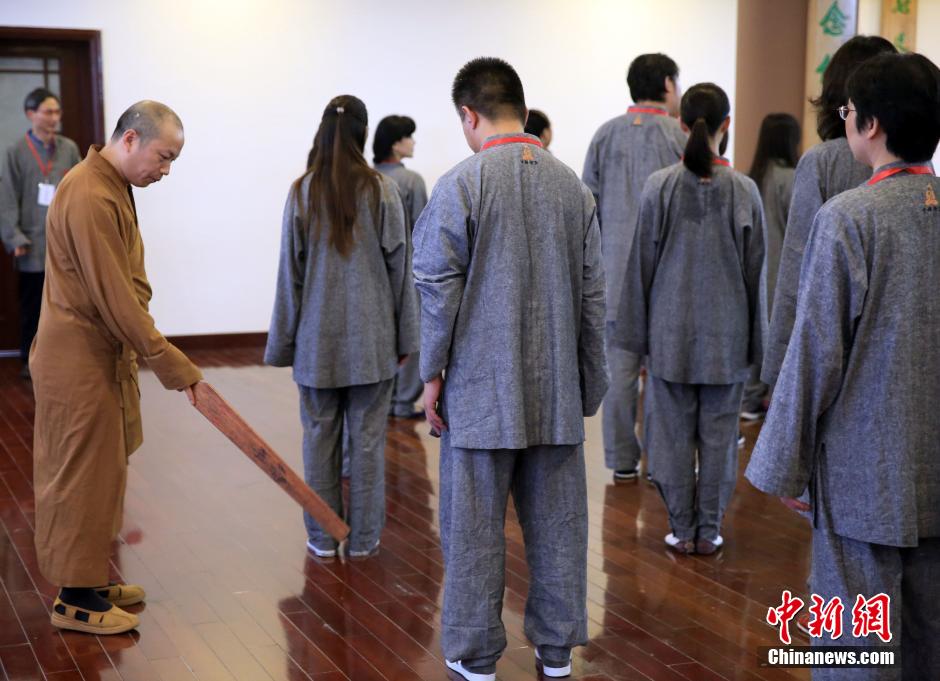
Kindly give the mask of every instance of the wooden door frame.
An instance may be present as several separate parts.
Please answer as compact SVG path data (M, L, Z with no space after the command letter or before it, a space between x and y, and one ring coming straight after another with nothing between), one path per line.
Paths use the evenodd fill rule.
M18 27L0 26L0 39L11 39L45 41L73 42L86 45L89 51L92 95L91 110L92 124L96 138L103 142L105 138L102 59L101 54L101 33L97 30L64 29L29 27Z

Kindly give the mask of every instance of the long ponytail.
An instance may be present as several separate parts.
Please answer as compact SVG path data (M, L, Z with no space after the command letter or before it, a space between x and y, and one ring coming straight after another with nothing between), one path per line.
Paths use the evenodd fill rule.
M683 95L680 107L680 116L682 121L691 131L685 150L683 160L684 165L697 176L703 178L711 177L712 167L715 156L709 144L709 138L716 133L730 113L730 104L726 93L718 86L712 83L702 83L693 86Z
M332 99L325 109L308 161L308 169L293 185L301 213L308 226L314 226L317 236L325 221L329 226L329 244L345 257L352 251L355 241L355 231L361 194L365 193L373 219L377 219L380 194L378 174L368 166L362 154L367 134L368 118L366 108L362 101L352 95L342 95ZM302 186L307 176L311 176L308 200L305 206L302 201Z

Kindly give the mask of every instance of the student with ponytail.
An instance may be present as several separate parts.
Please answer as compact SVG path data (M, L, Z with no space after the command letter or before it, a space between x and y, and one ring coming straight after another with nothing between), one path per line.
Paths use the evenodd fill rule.
M692 86L681 99L680 120L689 135L682 161L651 175L644 189L617 317L614 343L634 353L647 356L648 380L645 392L644 447L649 458L651 478L664 499L672 532L664 538L668 546L681 553L713 554L723 543L719 528L737 478L738 415L744 383L761 356L761 328L759 316L759 284L764 255L762 205L757 186L750 178L733 170L722 156L730 123L728 97L718 85L706 83Z
M272 366L291 366L300 394L305 480L340 515L344 514L340 482L342 445L346 439L350 463L349 523L351 528L349 555L369 555L377 548L385 517L384 480L384 450L386 423L396 369L419 346L417 300L411 272L410 242L399 192L393 181L370 168L363 157L368 121L366 108L360 99L346 94L332 99L324 111L306 172L293 183L285 207L276 295L264 361ZM308 548L321 558L335 555L335 542L307 515Z

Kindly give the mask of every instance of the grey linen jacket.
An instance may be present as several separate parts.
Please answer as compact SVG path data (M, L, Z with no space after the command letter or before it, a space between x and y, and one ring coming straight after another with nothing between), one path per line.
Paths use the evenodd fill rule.
M7 251L12 252L19 246L29 246L28 254L16 259L16 269L26 272L44 272L46 249L45 222L48 207L38 205L38 186L40 182L58 185L68 170L79 163L82 158L76 143L68 138L56 134L54 152L52 156L52 168L48 177L43 175L24 135L6 150L0 175L0 236ZM44 163L50 159L37 147Z
M354 248L346 259L327 242L330 228L324 217L318 217L319 227L305 224L293 190L289 194L283 215L281 249L275 300L264 361L272 366L292 366L294 380L299 384L316 388L331 388L376 383L395 376L398 356L415 352L419 345L417 300L412 278L407 229L399 192L393 180L379 174L380 199L377 222L373 217L364 197L360 201ZM310 180L307 176L301 189L305 207Z
M477 449L519 449L542 444L576 444L584 441L584 416L595 413L607 389L608 376L604 343L605 292L594 198L572 170L536 145L516 142L485 149L457 165L439 180L415 230L414 273L422 304L421 377L426 381L446 371L442 407L454 447ZM524 137L536 141L534 136L521 135L490 138Z
M393 163L384 162L375 165L375 169L393 179L399 187L404 208L406 220L409 230L413 230L420 215L428 200L426 186L422 177L416 172L407 168L401 162Z
M681 158L687 139L677 120L667 115L643 113L629 113L615 117L602 125L593 137L585 158L582 179L594 195L598 205L598 217L601 231L603 259L607 280L607 321L616 321L618 302L632 243L641 194L646 181L652 173L673 164Z
M937 202L940 184L936 177L904 174L846 192L828 202L816 216L803 261L795 323L769 412L745 475L758 488L773 495L796 497L809 487L815 522L827 525L838 535L865 542L896 546L917 546L919 539L940 536L940 419L936 410L940 400L940 212Z
M775 287L770 323L760 380L772 386L777 379L794 323L797 297L800 286L800 271L805 248L816 213L827 200L849 189L858 187L871 177L871 169L855 160L845 137L818 144L805 153L798 163L795 175L786 230Z
M760 312L760 286L764 255L762 202L756 184L748 177L727 167L715 165L711 179L704 182L680 163L652 174L644 188L635 236L622 293L613 343L648 358L649 373L666 381L693 384L730 384L748 380L750 365L760 363L762 343Z

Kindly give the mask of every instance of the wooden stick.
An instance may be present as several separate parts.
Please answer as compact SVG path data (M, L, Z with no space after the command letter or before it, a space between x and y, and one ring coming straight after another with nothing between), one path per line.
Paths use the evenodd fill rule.
M283 460L222 397L211 385L205 382L198 382L194 388L196 409L201 413L290 496L310 514L323 530L340 543L349 535L350 528Z

